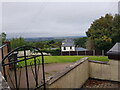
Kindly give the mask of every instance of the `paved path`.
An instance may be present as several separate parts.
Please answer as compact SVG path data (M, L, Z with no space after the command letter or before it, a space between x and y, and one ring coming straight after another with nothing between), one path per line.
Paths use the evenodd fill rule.
M73 63L54 63L52 64L45 64L45 76L46 78L62 70L71 64ZM21 81L17 83L20 83L20 87L23 88L27 87L26 86L26 76L25 78L26 74L25 68L20 68L22 69L17 70L17 76L18 80L19 80ZM28 66L28 73L29 81L30 85L28 86L33 87L35 86L35 80L30 66ZM42 79L42 67L40 64L40 68L38 74L38 78L39 84ZM13 82L15 82L14 77L14 72L10 72L10 75ZM12 87L13 87L12 82L11 84L10 80L9 78L8 84ZM34 67L33 65L33 69L34 71ZM21 70L21 75L20 73Z
M120 82L118 83L119 82L108 81L102 80L88 79L85 84L84 84L82 88L120 88Z
M62 70L72 64L73 63L56 63L52 64L45 64L45 71L46 77L50 76Z

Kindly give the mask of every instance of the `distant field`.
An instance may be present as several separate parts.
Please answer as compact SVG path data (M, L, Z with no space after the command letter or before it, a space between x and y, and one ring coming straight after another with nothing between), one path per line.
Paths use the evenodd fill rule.
M44 56L44 62L47 63L61 63L74 62L81 59L81 58L88 57L89 57L89 60L101 61L105 61L105 62L109 61L108 57L106 56ZM20 66L24 66L24 62L20 62L19 64ZM30 65L30 61L31 62L34 60L32 59L27 62L28 64L26 65ZM40 57L36 59L41 59L41 57Z

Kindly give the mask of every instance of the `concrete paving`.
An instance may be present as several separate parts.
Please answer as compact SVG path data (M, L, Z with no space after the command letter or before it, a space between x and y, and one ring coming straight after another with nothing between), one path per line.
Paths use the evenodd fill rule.
M45 64L45 76L46 78L50 76L55 74L55 73L59 72L70 65L72 64L70 63L53 63L51 64ZM26 86L26 72L25 68L21 68L17 70L17 78L19 85L20 88L26 88L27 84ZM32 70L30 66L27 67L28 71L28 75L29 83L30 88L34 88L35 86L35 80L34 76L32 72ZM8 85L13 88L14 88L13 84L12 83L13 82L15 86L15 79L14 78L15 76L13 71L9 71L10 77L8 77ZM43 75L42 71L42 67L40 64L40 69L38 70L37 68L38 78L39 84L41 82L42 78L42 73ZM34 66L32 66L32 67L34 71ZM10 81L12 80L12 82ZM11 80L10 79L11 77Z
M84 85L83 84L82 88L120 88L120 82L116 82L103 80L92 79L88 79Z

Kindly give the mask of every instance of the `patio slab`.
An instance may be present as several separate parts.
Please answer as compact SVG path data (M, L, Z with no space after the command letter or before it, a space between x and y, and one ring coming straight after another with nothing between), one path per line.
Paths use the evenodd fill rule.
M120 82L116 82L104 80L92 79L91 78L87 80L86 83L81 87L84 88L120 88Z

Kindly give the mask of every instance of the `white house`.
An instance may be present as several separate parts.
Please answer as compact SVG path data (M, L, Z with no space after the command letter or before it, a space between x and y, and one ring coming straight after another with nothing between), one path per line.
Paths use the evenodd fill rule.
M67 39L63 41L62 40L61 50L62 52L67 51L86 51L87 49L80 47L75 47L75 44L73 39Z
M64 51L75 51L75 45L73 40L71 39L67 39L63 41L62 40L61 50Z

